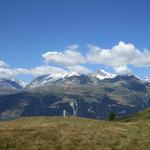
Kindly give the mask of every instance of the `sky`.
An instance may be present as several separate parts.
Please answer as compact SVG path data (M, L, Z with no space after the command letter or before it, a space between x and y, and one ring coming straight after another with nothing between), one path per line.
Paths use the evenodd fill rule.
M86 73L100 69L117 74L134 74L142 78L146 76L150 76L150 6L150 0L0 0L0 77L17 78L22 80L29 81L35 76L52 73L53 74L63 74L67 72L73 72Z

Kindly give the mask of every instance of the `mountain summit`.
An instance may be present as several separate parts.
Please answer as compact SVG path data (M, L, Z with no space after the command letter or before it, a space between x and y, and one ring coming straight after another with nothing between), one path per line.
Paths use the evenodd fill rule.
M9 94L14 93L23 89L23 88L19 81L18 81L14 79L0 78L0 95L5 94Z
M113 74L112 74L100 69L97 70L91 74L93 75L100 80L102 80L108 78L113 78L117 75Z
M114 78L116 75L109 73L103 70L98 70L96 71L91 73L85 74L81 74L76 72L72 72L68 73L61 75L63 74L49 74L43 75L36 77L29 85L28 84L26 88L35 88L43 86L52 85L56 85L57 83L57 85L61 84L59 85L65 84L69 85L70 84L88 84L97 83L101 80L110 78Z

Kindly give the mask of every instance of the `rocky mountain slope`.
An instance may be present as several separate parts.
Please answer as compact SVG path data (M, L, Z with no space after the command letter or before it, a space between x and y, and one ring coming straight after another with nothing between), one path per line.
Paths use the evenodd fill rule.
M145 78L144 80L147 82L150 82L150 77L148 76L146 77Z
M23 88L20 82L13 79L1 78L0 79L0 95L10 94L18 92L22 90Z
M116 76L117 75L111 74L103 70L97 70L97 71L87 74L80 74L76 72L67 73L63 75L61 74L54 74L56 75L50 74L42 75L34 79L31 83L27 85L26 89L33 89L38 87L53 85L59 85L59 86L63 84L63 85L68 84L68 85L71 84L76 84L74 85L81 84L90 84L99 83L99 81L107 78L112 78Z
M61 76L44 75L36 78L20 92L18 93L6 95L0 97L0 119L9 119L24 116L37 116L41 115L50 116L62 116L64 111L65 111L67 115L85 117L95 118L100 119L107 119L110 112L115 112L118 117L127 116L132 114L132 113L140 111L150 106L150 83L143 81L132 75L119 75L117 76L106 73L102 74L104 71L87 74L78 74L74 73Z

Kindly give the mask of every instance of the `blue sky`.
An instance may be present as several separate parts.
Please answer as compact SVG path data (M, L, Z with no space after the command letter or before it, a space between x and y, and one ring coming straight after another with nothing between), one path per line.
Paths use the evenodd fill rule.
M145 57L144 48L150 51L150 44L149 40L150 34L150 0L75 0L4 0L0 0L0 60L6 63L2 65L0 70L1 76L8 73L8 76L14 75L21 79L30 80L33 75L39 75L34 68L47 65L46 70L50 66L66 69L75 68L75 66L85 67L90 70L94 70L100 68L110 71L115 72L118 68L129 71L141 77L148 76L150 75L150 65L148 60L150 57ZM67 57L64 53L68 45L76 45L80 46L77 50L81 55L85 56L89 55L89 43L94 47L99 47L103 49L108 49L111 51L113 46L119 45L119 41L123 41L124 46L121 51L126 50L125 46L129 44L136 46L134 47L143 53L140 56L144 59L140 62L139 57L134 62L127 64L126 62L118 67L119 63L112 66L109 62L96 62L90 59L83 60L83 62L73 64L74 66L67 65L50 58L51 54L47 55L47 57L42 57L42 55L50 51L58 52ZM14 73L19 68L30 69L30 74L27 70L20 71L20 73ZM137 55L137 51L130 54ZM73 51L76 51L76 49L68 48ZM90 57L94 58L93 53ZM112 57L110 61L115 60ZM101 51L99 48L98 55ZM142 61L147 59L147 62ZM44 60L48 58L48 61ZM13 73L9 72L13 70Z

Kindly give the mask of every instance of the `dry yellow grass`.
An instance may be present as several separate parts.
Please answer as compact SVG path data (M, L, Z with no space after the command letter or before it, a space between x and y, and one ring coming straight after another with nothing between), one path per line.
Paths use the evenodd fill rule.
M116 122L100 121L89 119L68 117L64 118L60 117L31 117L27 118L23 118L10 121L2 122L0 124L0 150L86 150L130 150L150 150L150 121L146 120L126 122Z

